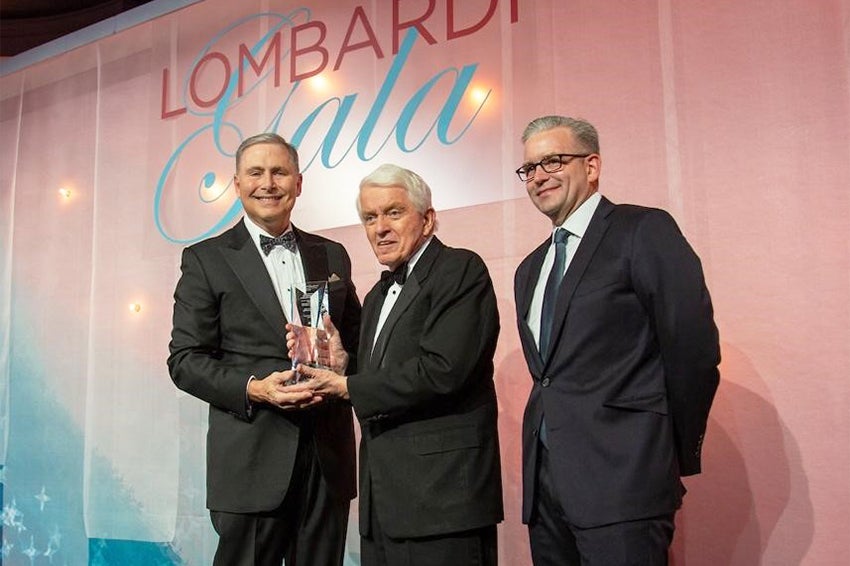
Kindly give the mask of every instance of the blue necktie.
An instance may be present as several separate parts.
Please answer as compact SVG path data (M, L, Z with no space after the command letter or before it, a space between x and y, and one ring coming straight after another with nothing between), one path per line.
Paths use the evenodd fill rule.
M544 362L547 358L550 351L550 342L556 302L559 288L564 276L566 257L566 244L569 232L562 228L557 228L554 235L555 251L555 258L545 288L541 316L539 344L539 349ZM548 447L548 436L544 414L541 419L539 431L539 438L544 447Z
M541 317L539 347L542 359L546 360L550 350L550 342L555 309L559 287L564 276L566 257L566 244L569 232L562 228L558 228L554 233L555 253L555 259L547 281L544 293Z

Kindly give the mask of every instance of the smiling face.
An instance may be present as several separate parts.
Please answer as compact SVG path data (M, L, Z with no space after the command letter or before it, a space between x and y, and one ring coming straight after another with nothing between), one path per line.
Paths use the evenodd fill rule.
M526 189L534 205L552 221L553 225L559 225L589 197L597 190L602 158L596 153L592 153L586 158L564 158L561 170L554 173L546 173L542 167L536 167L533 178L526 182ZM577 154L588 153L576 141L570 129L565 127L558 127L536 133L528 138L524 145L524 163L536 163L550 156L561 154Z
M362 186L359 194L360 214L369 241L379 263L393 270L412 257L426 239L433 233L436 216L435 210L429 208L424 214L417 211L404 188L397 186L386 187L371 185Z
M287 150L280 145L271 143L260 143L246 148L242 154L237 172L234 177L234 187L247 216L256 224L273 236L281 235L289 226L291 213L296 199L301 193L302 176L297 170Z

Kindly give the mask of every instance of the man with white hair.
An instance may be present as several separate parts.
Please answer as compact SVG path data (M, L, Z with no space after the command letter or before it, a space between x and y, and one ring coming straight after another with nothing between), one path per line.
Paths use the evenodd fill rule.
M312 392L315 399L338 398L349 400L361 425L360 478L361 566L437 566L474 564L489 566L497 565L496 525L503 517L493 358L499 330L499 318L493 285L483 260L472 251L448 247L435 237L436 218L428 185L414 172L389 164L381 166L361 181L357 205L366 234L378 261L389 269L364 299L357 372L347 377L331 371L302 367L300 371L311 380L292 387ZM342 351L341 347L330 324L331 350Z

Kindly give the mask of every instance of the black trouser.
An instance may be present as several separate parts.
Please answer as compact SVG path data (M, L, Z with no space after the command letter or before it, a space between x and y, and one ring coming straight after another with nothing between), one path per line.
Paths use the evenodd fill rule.
M312 434L302 431L295 466L287 493L281 505L271 512L242 514L211 511L212 524L220 537L214 560L214 566L280 566L284 558L287 566L340 566L343 561L346 533L350 504L348 500L340 501L333 497L322 476Z
M589 528L581 528L568 522L555 491L551 475L548 450L541 444L538 450L538 472L534 508L529 528L533 565L538 566L667 566L668 554L674 531L674 513L665 515Z
M497 566L497 533L496 524L473 530L434 536L403 539L390 538L385 534L372 505L370 513L370 536L361 538L361 566Z

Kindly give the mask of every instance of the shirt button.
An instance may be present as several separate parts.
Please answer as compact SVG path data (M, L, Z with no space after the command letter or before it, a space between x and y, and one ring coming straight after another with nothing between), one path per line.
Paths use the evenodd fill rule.
M550 384L550 379L547 377L546 377L541 381L541 385L544 387L548 387Z

